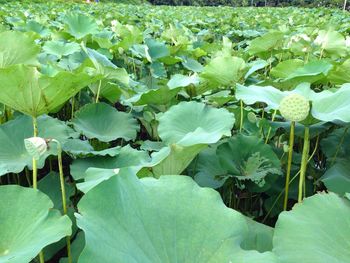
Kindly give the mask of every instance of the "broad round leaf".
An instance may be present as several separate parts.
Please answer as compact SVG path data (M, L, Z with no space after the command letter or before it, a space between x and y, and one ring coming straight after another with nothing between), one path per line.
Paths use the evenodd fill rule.
M68 32L73 36L78 39L80 39L90 34L97 33L98 31L98 26L95 20L92 18L83 14L79 13L71 13L65 16L65 22L68 28Z
M24 139L28 138L33 136L33 132L32 119L28 116L22 115L13 120L1 125L0 126L0 176L9 173L20 173L24 168L26 166L31 168L32 164L32 156L28 154L24 144ZM38 118L38 124L39 136L43 138L50 139L48 138L59 140L62 144L69 138L80 135L76 133L62 122L48 116L42 116ZM52 154L57 154L56 147L54 145L38 160L38 167L42 168L47 157Z
M78 226L85 231L86 245L78 261L87 263L99 261L107 263L127 262L132 263L170 263L181 262L185 263L220 262L233 262L237 263L250 262L274 262L273 257L269 252L261 254L256 251L244 251L240 246L249 232L245 217L237 212L226 207L216 192L210 189L200 188L195 184L191 178L182 176L164 176L157 180L152 178L138 179L132 174L114 176L88 192L82 199L78 205L79 214L76 214ZM103 203L109 206L100 205Z
M342 263L349 262L350 256L350 244L349 240L350 226L350 204L349 200L343 199L333 193L326 194L322 193L305 199L302 204L297 204L291 211L280 214L275 230L273 241L274 251L278 257L280 263L294 263L298 262L309 263Z
M0 195L1 199L0 206L1 213L0 214L0 262L17 263L26 263L30 261L46 246L57 241L66 236L71 234L71 220L66 216L61 216L59 212L53 209L53 203L46 195L37 190L12 185L10 186L0 186Z
M66 43L62 41L48 41L44 44L43 49L46 53L54 55L60 58L63 56L66 56L74 53L80 51L81 48L80 48L79 44L78 44L74 42Z
M206 80L214 87L233 85L235 85L240 78L244 76L245 63L243 59L238 57L224 56L220 56L222 57L217 57L210 61L208 65L204 69L200 76Z
M25 64L34 65L38 64L37 56L40 51L40 47L35 44L34 40L29 37L25 34L20 32L10 31L7 31L0 33L0 68L16 64Z
M33 67L22 65L14 65L0 70L0 102L14 109L31 116L38 116L49 113L56 109L77 93L83 88L96 80L85 73L60 72L51 77L40 73L35 67Z
M105 103L96 103L94 104L89 104L80 109L76 114L76 115L72 122L75 129L83 134L89 138L96 138L103 142L108 142L120 138L127 140L132 140L136 138L137 132L139 128L137 121L129 114L122 112L117 111L116 109L109 105Z
M226 170L229 175L243 181L249 180L261 187L265 185L265 178L270 175L281 174L281 165L279 159L272 149L270 145L265 144L262 140L255 136L238 135L231 138L217 148L217 154L222 167Z
M234 121L234 115L230 113L225 109L218 109L207 106L205 104L192 101L193 102L182 102L172 107L159 118L159 124L158 131L161 139L168 144L175 143L182 146L189 146L197 144L209 144L216 143L223 136L230 136Z
M316 118L323 121L337 121L350 122L350 106L349 102L350 92L350 84L345 84L335 92L323 97L318 98L313 101L312 111L312 115Z

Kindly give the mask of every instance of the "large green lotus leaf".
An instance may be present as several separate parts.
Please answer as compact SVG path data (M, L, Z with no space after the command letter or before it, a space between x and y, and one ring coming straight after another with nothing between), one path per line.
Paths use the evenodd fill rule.
M0 32L0 69L12 65L17 64L21 64L38 65L37 56L40 51L40 47L35 44L34 40L29 37L25 34L20 32L10 31Z
M13 120L6 123L0 126L0 175L3 175L7 173L20 173L26 166L30 168L32 167L32 157L26 150L24 144L24 139L28 138L33 136L33 132L32 119L28 116L22 115ZM62 122L56 119L46 116L40 116L38 119L38 124L39 136L45 138L54 138L62 143L64 143L69 138L79 136L72 129L68 127ZM50 154L57 154L54 145L42 156L38 162L38 167L41 168L44 166L45 160Z
M60 72L53 76L52 77L40 74L36 68L23 65L15 65L0 70L0 102L16 110L32 116L38 116L55 110L82 89L90 83L94 81L87 73L82 73Z
M101 82L100 91L100 96L106 99L112 103L116 103L122 94L122 88L128 87L129 83L129 76L127 72L124 68L120 68L114 67L113 68L101 65L99 66L104 68L102 69L104 77ZM95 82L89 86L92 91L97 94L100 82Z
M327 77L328 80L332 83L337 85L341 85L345 83L350 83L350 77L348 73L350 70L350 59L346 59L342 64L336 65L333 68L329 73Z
M350 191L350 164L347 162L342 162L334 164L331 168L327 169L323 176L319 179L325 184L328 190L339 194L343 196L346 193Z
M167 86L171 89L177 88L180 87L186 87L190 85L198 85L199 83L199 79L197 75L187 76L179 74L174 74L176 75L173 75L167 84Z
M276 31L272 31L267 33L260 37L253 39L251 42L248 50L250 54L257 54L266 52L270 51L275 48L282 44L284 36L283 32Z
M308 198L304 199L303 203L295 205L292 211L284 212L280 215L276 225L273 240L274 251L277 256L280 263L294 263L298 262L309 263L342 263L349 262L350 256L350 244L349 240L350 226L350 204L349 200L341 198L333 193L320 193Z
M59 174L56 172L51 172L44 176L38 183L38 189L45 194L50 198L54 205L54 209L56 209L63 213L62 199L61 192ZM66 239L64 238L59 241L44 248L44 254L45 260L49 260L60 250L66 246ZM68 215L74 223L75 219L73 210L71 203L70 198L75 192L74 186L65 182L66 197L68 209ZM77 228L73 222L73 234Z
M94 167L95 168L112 169L130 167L135 167L144 165L150 161L150 157L146 151L141 151L134 149L127 145L120 149L120 153L113 157L103 156L98 156L87 158L74 160L70 167L71 174L75 180L83 179L88 168Z
M220 140L224 136L230 136L234 121L234 115L225 109L218 109L207 106L205 104L192 101L190 102L182 102L172 107L159 118L158 132L161 139L168 144L175 143L181 146L189 146L197 144L210 144L215 143Z
M242 181L249 180L261 187L265 185L265 178L269 175L281 174L281 166L279 158L274 152L270 145L265 144L262 140L255 136L238 135L231 138L217 148L217 154L222 167L227 170L227 173L237 179Z
M341 128L335 130L325 138L321 140L321 145L322 151L331 163L332 162L345 161L346 163L349 159L350 155L350 129L348 128ZM332 159L337 158L334 160Z
M274 109L278 109L281 101L285 96L283 92L271 86L261 86L251 85L247 87L239 84L237 84L235 92L235 97L240 100L243 100L245 104L250 105L254 104L257 102L263 102L267 104L270 108Z
M157 178L162 175L175 174L181 174L188 166L191 162L201 150L205 149L208 146L205 144L197 144L190 146L183 146L172 144L170 146L162 148L159 152L155 152L151 155L152 158L151 162L144 166L151 170L152 175Z
M92 18L83 14L79 13L71 13L66 15L64 20L67 27L69 33L73 36L78 39L80 39L90 34L93 34L98 32L98 26L95 20Z
M75 129L84 135L88 138L96 138L103 142L109 142L117 139L122 138L126 140L131 140L135 139L139 128L137 121L129 114L122 112L118 111L111 106L105 103L96 103L92 104L88 104L81 108L75 115L75 117L72 121Z
M48 41L44 43L43 49L46 53L54 55L60 58L63 56L67 56L76 52L80 51L81 48L80 45L74 42L70 42L66 43L62 41L52 40L53 41Z
M345 56L347 53L347 49L346 42L344 36L340 33L336 31L331 30L325 31L327 30L320 30L317 37L314 42L319 45L321 50L321 51L325 51L330 55L341 56Z
M244 78L246 79L254 73L259 70L264 68L270 64L265 60L263 60L259 59L259 60L254 61L249 64L249 69L245 75Z
M203 71L200 75L200 77L208 81L210 85L214 87L234 85L244 76L245 63L243 59L238 57L225 56L221 56L213 59L205 66Z
M226 170L222 166L216 153L217 147L215 146L210 146L207 148L200 152L197 157L193 162L195 167L193 168L195 173L195 180L200 186L204 187L208 187L216 189L222 186L225 182L224 174L226 176Z
M72 164L70 166L70 173L74 179L75 181L80 180L84 178L85 176L85 172L91 167L109 169L113 169L117 166L115 164L115 160L113 157L103 156L94 156L96 157L91 157L87 158L79 159L74 160Z
M62 146L63 150L74 158L78 158L77 157L81 158L97 156L111 156L111 157L115 156L120 153L120 151L121 147L119 146L97 151L90 145L88 141L83 141L79 139L68 139Z
M59 211L53 209L53 203L46 195L37 190L13 185L9 186L0 186L0 194L1 198L0 207L1 212L0 215L0 262L17 263L25 263L29 262L46 246L52 243L56 242L62 238L71 234L71 220L66 216L61 216Z
M263 224L257 222L247 217L246 219L248 224L249 229L249 233L243 243L241 247L245 249L256 250L260 252L271 251L273 247L272 240L273 242L273 236L274 230L273 228Z
M289 82L293 81L293 83L299 83L306 82L313 83L320 80L324 79L328 74L328 73L332 68L333 66L328 61L322 60L318 60L316 61L311 61L306 64L303 66L298 68L291 73L288 77L284 79L284 82Z
M270 74L272 76L278 78L288 78L291 74L304 65L304 61L299 59L289 59L291 60L286 60L281 62L271 69Z
M160 42L154 39L148 38L146 39L145 40L145 44L147 45L148 49L148 53L151 58L151 61L153 61L166 56L170 55L170 53L165 43Z
M251 85L247 87L239 84L237 84L236 88L235 97L240 100L243 100L245 104L251 105L257 102L263 102L267 104L269 109L278 109L281 101L284 97L290 94L294 93L298 93L306 98L311 101L315 101L316 99L320 99L325 98L332 94L332 92L327 90L317 93L312 90L309 83L300 83L294 90L290 91L281 91L271 86L261 86Z
M197 60L190 58L183 58L182 64L185 68L194 72L202 72L204 68Z
M225 206L216 192L210 189L200 188L195 184L191 178L183 176L163 176L158 180L151 178L138 179L132 174L117 175L102 183L87 193L78 204L79 214L76 214L78 225L85 233L86 245L78 261L86 263L100 261L107 263L111 262L115 263L122 262L134 263L139 262L148 263L185 262L233 262L237 263L250 262L275 262L270 252L261 254L256 251L245 251L240 246L249 231L244 217L236 211L229 209ZM108 203L110 206L101 206L101 203Z
M311 112L314 117L322 121L328 121L330 122L335 121L350 122L350 105L349 101L350 95L350 84L344 84L335 92L323 97L317 98L313 101L312 109Z
M138 106L150 104L157 105L164 105L170 102L179 92L181 88L169 88L166 86L161 86L160 88L154 89L150 89L146 91L135 95L126 101L127 103L131 102L133 105Z

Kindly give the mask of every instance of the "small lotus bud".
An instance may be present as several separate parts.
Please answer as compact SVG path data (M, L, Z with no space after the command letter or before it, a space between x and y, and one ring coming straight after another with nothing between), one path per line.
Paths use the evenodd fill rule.
M309 102L306 98L301 95L297 94L290 94L282 99L279 108L281 114L286 120L298 122L302 121L306 119L308 115L310 110L310 106Z
M247 115L248 121L252 123L256 123L257 121L257 117L254 112L249 112Z
M117 20L112 20L111 23L112 26L116 26L117 24Z
M46 152L48 147L47 144L46 140L40 137L33 137L25 139L24 140L25 147L27 151L33 158L37 160Z

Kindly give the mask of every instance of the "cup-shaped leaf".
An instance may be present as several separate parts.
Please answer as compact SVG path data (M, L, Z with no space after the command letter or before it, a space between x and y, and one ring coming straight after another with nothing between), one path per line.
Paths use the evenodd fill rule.
M31 116L38 116L55 110L83 88L95 80L85 73L60 72L53 76L42 75L35 67L33 67L22 65L14 65L0 70L0 102L16 110Z
M105 103L96 103L94 104L89 104L80 109L76 114L76 115L72 122L75 129L83 134L89 138L96 138L101 141L106 142L112 141L119 138L122 138L126 140L131 140L136 138L137 132L139 130L139 126L136 120L130 114L123 112L117 110L111 106Z
M224 136L230 136L234 121L234 115L225 109L218 109L207 106L205 104L192 101L193 102L182 102L172 107L159 118L159 125L158 130L160 138L165 142L169 144L171 143L175 143L182 146L189 146L197 144L210 144L215 143L220 140Z
M65 16L65 22L69 33L77 39L80 39L90 34L93 34L98 32L98 26L96 22L93 18L83 14L79 13L70 13Z

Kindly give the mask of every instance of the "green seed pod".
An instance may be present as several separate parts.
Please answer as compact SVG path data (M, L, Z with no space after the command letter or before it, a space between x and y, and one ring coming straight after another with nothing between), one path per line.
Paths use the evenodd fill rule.
M258 121L257 117L254 112L249 112L247 115L248 121L252 123L256 123Z
M298 122L302 121L306 119L308 115L310 110L310 106L309 102L306 98L301 95L294 93L296 94L291 94L283 98L280 104L280 105L279 109L281 114L286 120Z

